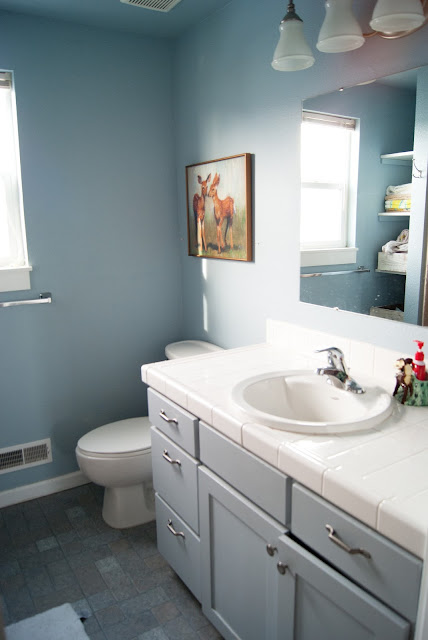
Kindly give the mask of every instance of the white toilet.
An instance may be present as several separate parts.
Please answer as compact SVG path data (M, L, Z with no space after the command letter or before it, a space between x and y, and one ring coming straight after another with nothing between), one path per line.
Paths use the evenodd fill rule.
M80 470L94 483L105 487L102 515L107 524L118 529L140 525L153 520L155 516L152 483L150 424L148 417L137 417L106 424L91 431L79 439L76 449L76 457ZM189 340L172 343L166 346L165 353L168 359L192 356L222 350L222 348L207 342L196 340Z

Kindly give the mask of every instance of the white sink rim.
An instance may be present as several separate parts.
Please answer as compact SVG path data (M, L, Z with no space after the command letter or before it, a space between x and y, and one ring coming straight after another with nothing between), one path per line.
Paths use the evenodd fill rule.
M356 394L336 387L327 383L327 376L319 376L312 370L295 369L291 370L272 371L249 377L241 381L232 388L232 400L241 413L254 423L285 431L322 435L327 434L338 434L368 430L375 427L385 421L392 413L394 405L392 396L382 388L371 382L364 386L367 391L363 394ZM352 406L360 412L358 416L353 415L352 419L331 420L320 420L298 419L294 417L282 416L258 408L246 400L245 396L250 387L258 383L262 383L280 379L294 378L308 379L308 384L314 385L314 389L318 389L327 402L331 399L335 401L340 400L346 403L346 407Z

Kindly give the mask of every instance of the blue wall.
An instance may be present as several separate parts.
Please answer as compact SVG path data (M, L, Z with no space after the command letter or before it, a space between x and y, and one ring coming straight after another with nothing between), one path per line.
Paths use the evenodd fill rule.
M87 431L106 422L146 413L146 394L140 378L140 364L163 358L164 344L182 336L181 287L175 189L175 165L173 156L171 46L167 41L144 39L117 33L1 13L0 26L0 67L15 71L24 198L30 262L33 266L32 289L27 298L51 290L53 305L2 309L0 316L1 383L0 388L0 448L51 437L54 463L0 476L0 490L76 470L74 450L78 438ZM12 293L0 295L1 301L19 296Z
M360 50L338 55L319 53L315 47L319 30L325 14L322 1L300 0L297 11L304 21L308 40L315 54L316 62L311 69L295 73L274 72L270 64L278 36L278 25L286 9L284 1L234 0L221 11L202 23L198 29L183 36L177 44L175 83L178 131L177 166L181 172L185 165L244 152L253 153L254 264L243 264L193 258L182 255L185 303L185 326L190 336L205 330L211 339L225 346L236 346L265 340L265 317L284 320L393 348L411 351L413 338L428 339L427 329L299 302L299 135L302 100L382 76L428 64L428 42L426 29L400 40L369 39ZM372 2L355 3L358 15L366 26ZM184 182L179 172L178 192L180 204L185 202ZM179 219L182 235L186 231L184 206ZM203 299L207 302L204 314Z

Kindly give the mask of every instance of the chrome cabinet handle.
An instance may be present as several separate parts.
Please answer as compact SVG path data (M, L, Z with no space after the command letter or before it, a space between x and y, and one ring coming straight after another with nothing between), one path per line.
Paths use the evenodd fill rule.
M165 460L171 464L175 464L180 467L181 467L181 461L178 459L172 459L169 455L167 450L165 448L161 456L165 459Z
M177 537L181 537L185 540L185 536L183 532L179 532L174 529L173 524L171 519L168 519L167 527L170 532L175 536Z
M267 544L266 546L266 550L269 556L273 556L276 551L277 551L277 547L274 546L270 544Z
M335 532L334 528L330 525L326 523L325 527L328 532L329 539L343 550L352 555L361 554L366 558L371 560L371 554L367 551L361 548L351 548L338 537Z
M278 562L277 565L277 569L280 574L283 575L285 574L289 566L281 562Z
M159 416L166 422L170 424L175 424L176 426L178 425L178 421L174 418L170 419L162 408L159 413Z

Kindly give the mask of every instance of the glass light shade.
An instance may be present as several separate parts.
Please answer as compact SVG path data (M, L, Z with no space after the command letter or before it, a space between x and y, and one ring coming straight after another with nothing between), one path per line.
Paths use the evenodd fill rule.
M404 31L409 31L418 28L424 23L425 19L423 9L420 0L382 0L378 0L375 6L370 26L373 30L388 34L392 34Z
M274 53L272 62L272 66L275 70L286 71L296 71L308 68L314 64L314 58L311 50L305 39L303 32L303 22L298 19L291 19L281 22L280 27L280 38Z
M328 0L325 2L326 12L326 16L320 31L317 46L318 50L328 53L334 53L350 51L361 47L365 41L359 24L352 12L352 0Z

